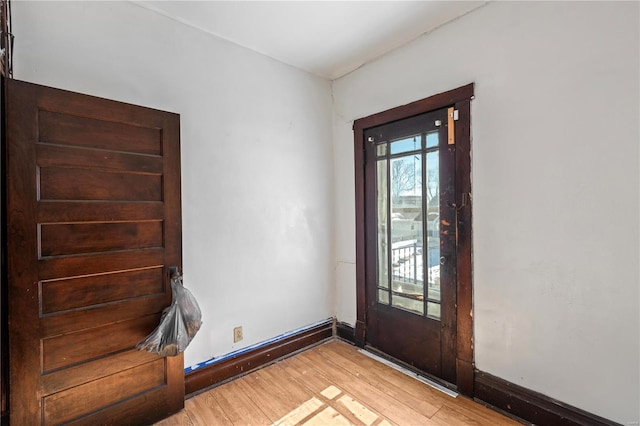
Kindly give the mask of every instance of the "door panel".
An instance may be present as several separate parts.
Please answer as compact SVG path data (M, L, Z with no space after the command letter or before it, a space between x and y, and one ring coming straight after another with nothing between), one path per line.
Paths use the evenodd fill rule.
M111 273L74 278L43 281L40 286L42 305L42 314L51 314L67 310L145 296L152 294L164 294L163 285L163 270L160 266L146 269ZM77 296L73 298L68 297L68 291L73 291Z
M163 190L161 175L151 175L135 174L134 170L129 170L122 172L116 172L97 170L87 170L79 168L65 168L61 165L57 167L47 167L39 168L38 184L39 194L39 201L79 201L83 200L94 201L130 201L134 202L153 201L162 201Z
M368 312L366 327L367 342L376 348L419 369L455 383L455 336L455 207L455 145L448 143L449 124L447 118L447 109L442 109L365 130L365 181L373 183L366 186L365 196L367 245L366 251Z
M135 344L157 326L162 311L171 301L168 266L181 266L179 115L11 80L5 80L7 192L7 225L10 351L10 414L12 423L23 425L47 424L150 423L184 407L183 357L164 358L135 350Z
M51 395L44 398L44 417L52 424L64 423L100 409L107 405L118 402L151 389L164 385L164 363L162 359L157 359L149 363L140 365L126 371L122 371ZM81 406L75 402L79 400L83 401Z
M157 155L162 155L161 129L155 127L135 126L125 123L107 121L81 116L56 112L49 110L40 110L38 114L39 122L39 139L42 143L55 144L61 144L67 146L85 147L142 154ZM117 138L112 137L117 134Z
M441 375L442 366L440 329L440 325L416 315L385 307L376 310L375 340L371 334L370 344L381 351L409 364L420 370L439 376ZM368 329L368 333L372 332L372 329Z

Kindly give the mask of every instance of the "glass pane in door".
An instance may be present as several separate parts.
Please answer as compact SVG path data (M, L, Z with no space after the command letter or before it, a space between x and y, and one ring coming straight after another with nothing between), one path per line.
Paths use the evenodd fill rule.
M426 147L428 148L437 147L439 144L439 132L436 130L426 134Z
M394 141L390 143L390 154L397 154L412 151L421 150L421 136L420 134Z
M428 316L440 319L440 310L439 301L441 300L440 287L440 199L439 189L440 185L439 178L439 151L434 151L426 153L426 173L427 183L425 192L427 209L426 216L427 230L426 234L427 244L427 277L428 285L427 296L430 302L428 304Z
M388 211L387 200L387 165L388 161L385 159L378 160L376 165L377 183L376 195L377 221L377 284L379 288L378 295L378 302L388 304L389 300L388 252L387 215Z
M422 154L412 154L390 159L391 231L391 285L392 291L391 302L392 306L403 308L424 315L423 244L423 227Z

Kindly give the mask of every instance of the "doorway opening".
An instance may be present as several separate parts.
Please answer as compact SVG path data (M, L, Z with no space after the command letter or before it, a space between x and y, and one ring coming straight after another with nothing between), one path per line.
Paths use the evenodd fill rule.
M471 395L473 390L471 247L470 109L470 103L473 97L473 84L354 121L354 134L356 183L356 242L357 300L356 343L360 346L368 346L420 371L454 385L460 392Z

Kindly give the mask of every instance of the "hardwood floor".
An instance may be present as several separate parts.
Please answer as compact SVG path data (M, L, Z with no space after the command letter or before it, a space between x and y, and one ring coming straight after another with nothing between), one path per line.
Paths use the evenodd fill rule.
M352 345L336 340L321 345L198 395L185 401L185 410L156 424L160 426L265 425L363 425L370 426L409 425L478 425L495 426L520 424L461 396L453 398L360 353Z

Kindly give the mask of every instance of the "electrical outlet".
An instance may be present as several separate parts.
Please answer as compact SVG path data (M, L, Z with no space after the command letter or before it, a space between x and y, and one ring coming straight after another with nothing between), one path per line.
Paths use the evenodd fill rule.
M238 327L235 327L233 331L234 344L235 343L241 341L243 338L243 331L242 326Z

